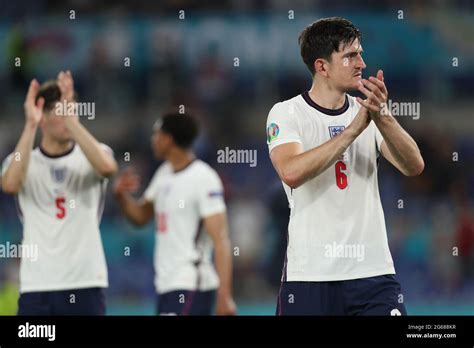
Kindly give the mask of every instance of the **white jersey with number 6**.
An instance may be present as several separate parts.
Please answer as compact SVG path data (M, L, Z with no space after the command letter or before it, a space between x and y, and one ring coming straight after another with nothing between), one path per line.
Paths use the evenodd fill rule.
M356 139L336 162L319 175L295 189L283 184L291 209L288 230L288 241L287 252L281 281L335 281L362 278L395 273L392 258L388 246L384 216L379 194L377 174L378 158L383 137L372 121L369 126ZM274 105L269 114L267 121L267 142L270 152L276 147L286 143L299 142L305 152L325 143L348 127L361 107L354 97L347 96L343 107L337 110L325 109L312 101L307 91L301 95Z
M16 197L18 212L23 225L23 238L22 243L24 250L28 250L32 256L37 249L37 257L22 257L20 269L20 293L47 291L53 291L108 286L106 263L99 228L99 224L102 213L107 179L100 177L93 168L78 145L74 146L69 152L59 156L50 156L40 148L36 148L32 151L23 187ZM11 161L22 160L13 153L7 157L2 166L2 175L4 175ZM101 144L108 151L112 152L108 146Z
M217 289L219 282L212 260L213 240L203 231L202 220L212 215L225 212L226 208L224 201L222 184L217 172L206 163L200 160L194 160L184 169L174 172L170 163L166 162L159 167L144 194L144 198L154 204L156 227L155 262L155 288L159 294L179 290L197 290L204 291Z

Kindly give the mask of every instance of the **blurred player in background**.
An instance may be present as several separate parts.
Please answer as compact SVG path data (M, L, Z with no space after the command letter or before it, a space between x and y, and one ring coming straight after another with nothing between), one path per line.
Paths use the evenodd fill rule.
M197 121L189 115L170 113L165 115L155 124L151 142L156 158L166 160L158 169L152 179L141 200L136 200L128 193L135 192L139 187L139 177L127 168L119 177L114 185L114 193L123 211L128 219L137 225L144 225L155 217L156 227L155 268L155 285L158 295L157 314L194 315L210 315L217 296L216 311L218 315L234 315L236 310L232 295L232 264L225 204L223 194L223 186L217 172L204 162L196 158L191 149L193 143L198 133ZM212 261L212 253L213 245L215 250L215 267Z
M4 161L2 169L2 188L5 193L15 195L23 228L23 240L21 244L38 248L37 261L22 257L20 269L20 284L19 315L105 315L104 289L108 286L106 263L99 230L99 222L102 215L107 179L117 171L117 164L109 147L98 142L79 121L78 115L67 110L74 110L75 101L72 74L68 71L59 73L57 80L47 82L40 86L36 80L31 81L24 105L26 120L25 126L14 152ZM33 148L36 132L39 127L42 135L39 147ZM65 109L57 108L60 104L73 106Z
M423 171L424 162L416 143L387 110L388 93L383 80L383 72L379 70L376 78L362 79L362 71L366 66L362 58L361 35L352 23L342 18L330 18L320 20L307 27L299 37L302 58L314 77L311 90L273 106L267 119L267 139L272 163L282 181L291 209L288 231L288 243L277 307L277 315L397 315L406 314L399 283L394 277L395 271L388 245L384 217L378 189L377 170L379 153L406 176L418 175ZM346 93L355 90L362 92L368 99L354 98Z

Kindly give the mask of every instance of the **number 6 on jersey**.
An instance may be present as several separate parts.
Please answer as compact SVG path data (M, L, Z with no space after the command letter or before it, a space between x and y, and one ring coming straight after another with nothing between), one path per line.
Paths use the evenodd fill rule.
M347 169L346 165L343 161L339 161L335 163L336 183L337 185L341 190L346 188L347 186L347 177L345 173L343 172Z

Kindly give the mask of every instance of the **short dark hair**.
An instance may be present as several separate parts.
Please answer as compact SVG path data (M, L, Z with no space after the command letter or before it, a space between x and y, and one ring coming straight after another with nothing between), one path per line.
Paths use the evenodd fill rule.
M57 85L57 80L53 79L45 82L41 84L37 95L35 101L37 104L38 99L42 97L45 101L44 106L44 111L50 111L55 107L57 102L61 102L61 91L58 84ZM74 90L74 100L78 100L78 95Z
M171 135L176 145L182 148L187 149L191 147L198 134L199 130L198 122L193 115L187 114L181 114L177 112L168 112L161 117L157 122L156 126L162 131L166 133Z
M37 102L39 98L43 97L45 101L44 106L44 111L49 111L55 107L56 103L60 101L61 92L56 80L49 80L41 84L35 101Z
M338 52L341 43L344 45L351 44L357 38L360 42L361 37L361 33L350 21L340 17L330 17L321 19L315 22L304 29L300 35L298 40L300 47L301 57L313 76L315 73L314 63L316 59L321 58L331 61L331 56L334 51Z

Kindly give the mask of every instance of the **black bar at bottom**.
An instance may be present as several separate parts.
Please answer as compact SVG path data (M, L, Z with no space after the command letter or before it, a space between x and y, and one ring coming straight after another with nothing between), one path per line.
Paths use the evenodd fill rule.
M140 317L108 316L106 317L0 317L0 348L29 345L54 346L69 344L131 345L134 347L147 344L173 344L180 343L193 344L202 343L273 344L277 343L286 344L403 344L431 346L441 344L450 346L474 346L474 317L470 316L354 317L260 317L256 316L220 317L175 317L171 316L153 317Z

